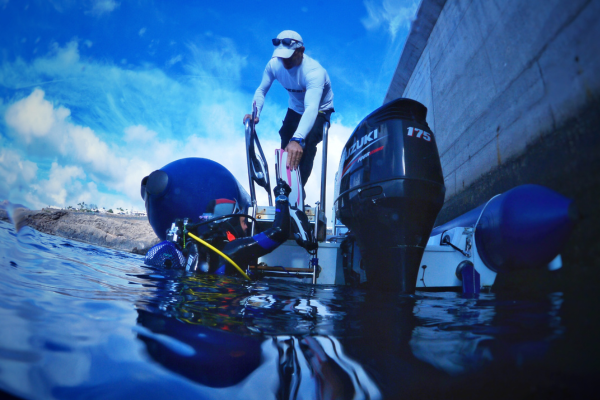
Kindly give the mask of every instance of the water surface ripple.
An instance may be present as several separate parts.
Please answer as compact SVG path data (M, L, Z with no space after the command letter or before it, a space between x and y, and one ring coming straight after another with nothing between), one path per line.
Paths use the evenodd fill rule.
M13 396L39 399L118 398L180 398L309 399L482 397L558 397L570 391L570 382L554 355L564 340L566 327L561 317L562 293L555 293L535 299L511 299L483 293L477 298L464 298L456 293L421 293L409 297L346 287L336 287L270 280L248 283L232 277L197 276L178 271L153 269L143 265L143 257L49 236L25 227L17 234L11 225L0 221L0 390Z

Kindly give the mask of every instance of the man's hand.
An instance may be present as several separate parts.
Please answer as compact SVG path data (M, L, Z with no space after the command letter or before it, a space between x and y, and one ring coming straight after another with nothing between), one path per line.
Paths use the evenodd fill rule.
M290 141L284 150L288 152L286 167L289 169L293 170L297 169L303 154L303 150L301 146L298 142L294 141Z
M246 114L243 119L243 123L245 124L247 120L251 119L251 114ZM258 124L259 120L259 116L255 117L255 124Z

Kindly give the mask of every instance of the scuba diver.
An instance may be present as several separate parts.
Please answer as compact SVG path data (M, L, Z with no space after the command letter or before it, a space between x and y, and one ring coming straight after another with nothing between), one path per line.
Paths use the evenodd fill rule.
M190 225L187 219L179 219L174 222L167 235L167 240L152 247L146 255L145 265L170 268L183 268L187 270L224 275L234 274L236 269L247 278L250 279L243 271L252 261L271 252L290 237L290 205L288 196L292 189L287 183L280 179L277 186L273 189L276 201L274 222L270 228L251 237L246 237L246 219L252 217L242 214L236 200L216 199L210 202L200 222ZM294 214L294 235L298 243L310 251L315 249L316 245L306 214L297 215L296 210L291 210Z

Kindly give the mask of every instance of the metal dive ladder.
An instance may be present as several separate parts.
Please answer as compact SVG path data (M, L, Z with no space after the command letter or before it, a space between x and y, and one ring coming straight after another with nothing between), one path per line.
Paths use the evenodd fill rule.
M253 104L252 117L245 122L245 134L248 174L252 209L251 215L254 220L251 231L251 237L255 234L256 227L258 223L266 225L273 223L275 215L275 208L272 203L271 188L268 166L255 130L255 119L257 112L256 105ZM326 183L327 161L328 131L331 123L327 120L323 126L322 155L322 165L320 195L320 200L316 202L315 207L304 207L304 211L307 215L309 222L314 224L314 236L319 241L324 241L326 237L326 218L324 210L326 209ZM316 284L319 271L317 249L307 268L287 268L280 266L271 266L260 264L249 266L247 270L261 271L270 275L287 275L291 274L302 277L312 277L312 283ZM258 206L256 197L255 183L267 190L269 206Z

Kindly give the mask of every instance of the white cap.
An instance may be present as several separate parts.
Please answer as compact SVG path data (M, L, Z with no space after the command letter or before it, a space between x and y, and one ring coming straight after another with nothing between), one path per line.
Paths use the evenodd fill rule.
M273 57L287 58L291 57L296 49L303 46L303 41L301 36L297 32L289 30L285 30L280 33L277 37L277 39L291 39L295 40L288 46L285 46L282 42L277 46L272 56Z

